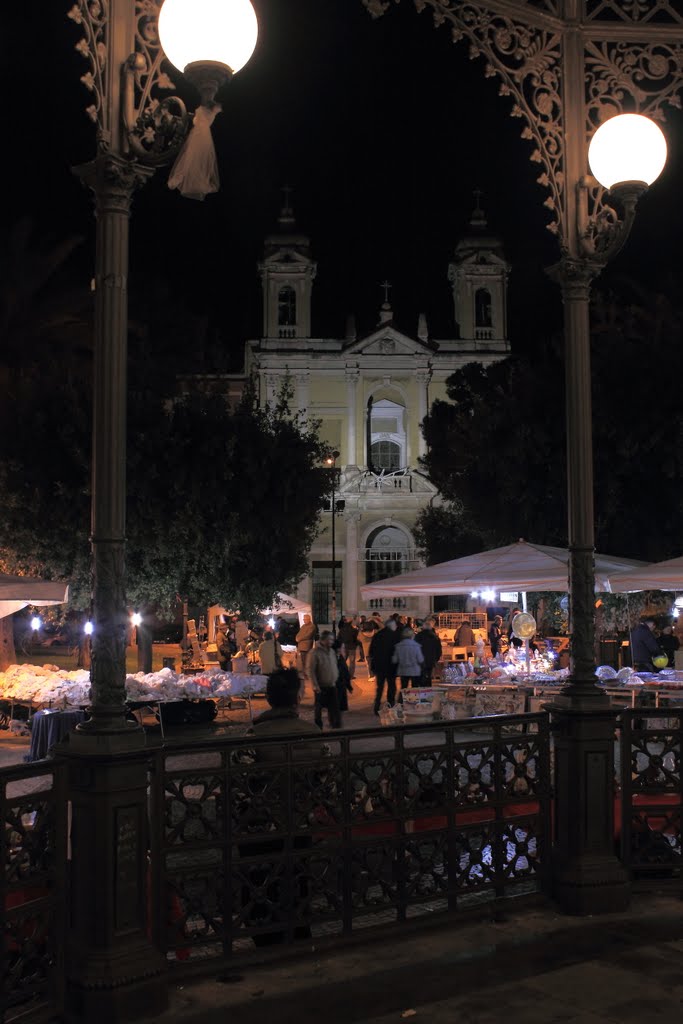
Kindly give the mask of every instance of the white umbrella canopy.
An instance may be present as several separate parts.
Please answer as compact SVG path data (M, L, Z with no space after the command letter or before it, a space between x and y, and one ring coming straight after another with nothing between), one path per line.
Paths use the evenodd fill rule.
M407 595L441 595L464 594L476 589L496 589L532 592L543 591L568 591L569 550L561 548L535 544L520 540L515 543L424 568L364 586L360 590L365 599ZM644 566L643 562L611 556L595 554L596 591L611 591L611 580L617 575Z
M26 576L15 576L0 574L0 618L4 617L22 609L28 605L40 606L62 604L68 600L69 586L62 582L46 581Z
M311 613L312 609L311 605L293 596L278 593L272 606L262 610L262 614L267 615L280 613L281 614L300 614Z
M683 590L683 555L675 558L647 565L619 574L612 578L612 588L614 592L631 592L647 590L659 590L672 591Z

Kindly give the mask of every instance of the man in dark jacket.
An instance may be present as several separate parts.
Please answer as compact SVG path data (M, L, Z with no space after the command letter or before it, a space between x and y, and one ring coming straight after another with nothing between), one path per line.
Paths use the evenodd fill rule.
M422 629L418 632L415 638L416 642L422 647L424 658L421 683L422 686L431 686L433 669L440 659L442 654L442 646L440 638L435 632L431 620L426 620L423 625Z
M652 658L663 653L659 644L654 635L655 621L652 617L644 617L631 632L631 646L633 667L637 671L654 672L658 671L652 662Z
M339 623L338 634L338 638L343 642L346 652L346 663L351 681L355 678L356 649L358 642L358 630L351 619L342 616Z
M395 648L399 638L396 629L396 623L394 619L389 619L383 628L376 632L369 647L369 666L376 679L376 692L374 704L374 713L378 716L385 682L387 687L387 701L391 707L395 704L396 690L395 684L396 674L396 668L392 660Z

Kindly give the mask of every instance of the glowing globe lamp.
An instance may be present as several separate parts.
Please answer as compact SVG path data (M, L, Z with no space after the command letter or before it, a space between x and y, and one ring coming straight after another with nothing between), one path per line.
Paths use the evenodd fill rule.
M34 631L38 631L41 627L42 623L40 618L37 616L33 616L31 619L31 629Z
M668 663L668 658L666 654L652 656L652 661L654 666L658 669L662 669L667 667Z
M588 156L590 168L594 177L608 190L625 183L643 183L646 187L653 183L664 168L667 156L667 146L665 137L658 125L650 119L641 115L623 114L609 119L598 128L591 141Z
M234 74L248 62L255 48L258 34L258 25L255 12L249 0L165 0L159 14L158 25L161 44L169 61L182 72L192 65L221 65Z

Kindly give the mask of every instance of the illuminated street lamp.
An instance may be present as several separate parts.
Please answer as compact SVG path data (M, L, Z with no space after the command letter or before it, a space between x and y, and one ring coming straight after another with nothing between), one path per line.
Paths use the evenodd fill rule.
M125 1021L162 1012L167 1002L166 963L147 935L147 769L142 728L127 719L125 705L127 613L125 591L126 424L129 222L133 194L161 166L177 158L188 132L190 118L174 87L156 29L162 0L78 0L67 14L82 33L75 47L89 65L81 80L93 96L87 112L97 129L97 152L92 161L76 170L94 194L96 219L91 537L93 570L91 693L90 718L73 733L64 755L70 762L70 797L72 809L71 867L78 884L70 910L70 940L66 958L66 997L68 1019ZM247 0L167 0L166 22L169 49L186 40L191 46L173 59L189 60L188 77L197 85L202 104L212 104L218 88L250 54L255 42L253 10Z
M594 654L594 523L589 302L592 283L625 243L633 223L637 200L665 165L666 145L652 118L663 120L665 103L680 107L679 93L683 87L683 16L674 5L655 0L626 3L618 0L448 0L415 0L418 10L431 10L436 24L447 26L454 40L467 39L472 57L484 57L487 77L499 77L501 96L512 98L512 114L523 121L522 136L533 144L531 159L540 168L539 183L548 193L545 203L552 219L548 226L558 239L561 259L549 272L560 286L564 308L571 669L571 679L551 705L557 762L553 879L556 899L570 912L587 913L622 909L630 897L627 877L613 850L613 756L614 716L607 694L596 685ZM375 18L393 6L391 0L361 0Z

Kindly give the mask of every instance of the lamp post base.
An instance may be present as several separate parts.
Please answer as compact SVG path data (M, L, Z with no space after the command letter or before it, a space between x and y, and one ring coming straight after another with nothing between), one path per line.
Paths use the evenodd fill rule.
M630 900L630 883L628 875L615 853L614 816L615 779L614 758L614 735L617 713L609 704L581 703L572 705L569 696L545 707L551 712L551 726L555 742L555 805L553 871L553 893L562 910L570 914L595 914L621 911L628 907Z
M155 947L148 934L149 922L155 920L154 891L149 865L148 752L141 748L145 738L140 729L128 732L72 736L59 752L68 762L69 792L72 807L71 830L71 874L69 935L66 954L66 1018L69 1022L95 1021L99 1024L125 1024L140 1017L158 1015L167 1005L167 967L163 954ZM136 742L137 749L123 750L121 744Z

